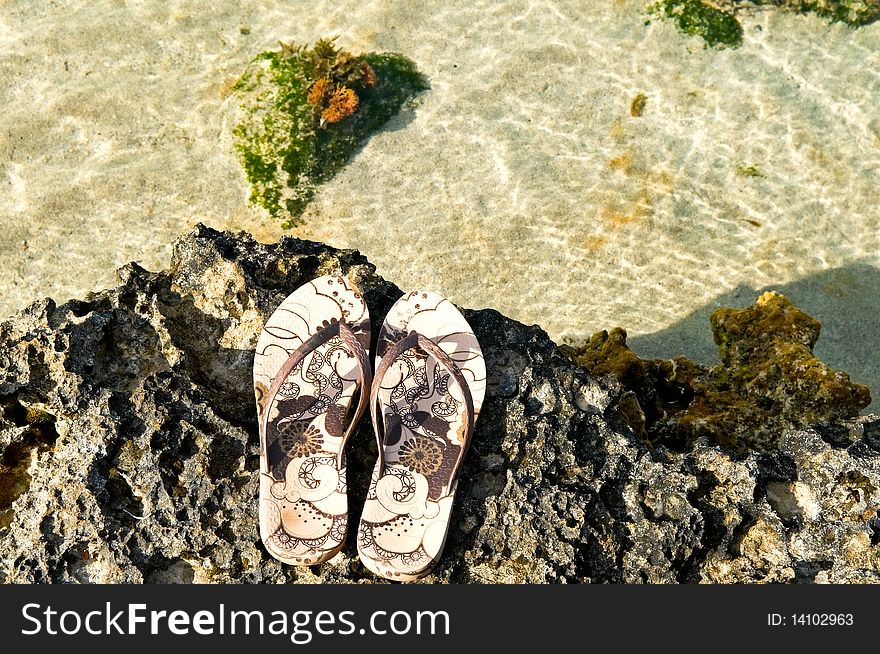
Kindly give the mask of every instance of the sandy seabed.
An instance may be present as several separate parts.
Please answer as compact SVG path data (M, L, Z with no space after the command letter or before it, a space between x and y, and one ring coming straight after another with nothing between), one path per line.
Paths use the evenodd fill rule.
M152 270L167 265L172 240L200 221L220 229L247 230L265 242L290 234L360 250L401 288L432 288L465 307L495 307L515 319L544 326L557 341L578 339L599 329L625 326L637 351L657 357L685 353L708 362L714 356L706 315L717 305L745 306L765 286L781 290L826 326L817 353L880 392L880 320L880 23L855 30L817 18L767 10L744 17L745 41L739 49L711 49L662 20L646 23L645 2L635 0L472 2L102 2L78 0L38 3L23 0L0 3L0 289L0 315L6 316L45 295L60 301L114 284L114 269L132 260ZM233 149L231 131L239 113L230 87L253 56L284 41L311 42L330 34L351 51L394 51L411 58L428 78L432 89L370 140L341 173L318 192L298 228L288 231L247 202L248 186ZM643 116L631 116L630 103L639 92L648 98Z

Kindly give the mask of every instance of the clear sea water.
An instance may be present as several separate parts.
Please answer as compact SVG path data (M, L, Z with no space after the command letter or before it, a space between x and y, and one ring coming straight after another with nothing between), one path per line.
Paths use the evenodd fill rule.
M880 23L857 29L769 9L744 16L745 42L738 49L713 49L662 21L646 21L645 2L635 0L472 2L216 2L128 3L64 0L49 4L10 0L0 4L0 99L4 107L0 148L0 312L6 316L45 294L62 300L114 284L114 269L133 259L154 270L167 265L171 242L198 221L272 240L288 233L360 250L379 266L379 272L405 289L430 288L469 308L493 307L525 323L539 323L556 341L577 340L600 329L625 326L637 352L658 357L683 353L710 362L715 355L706 317L715 305L746 306L766 287L780 289L825 325L817 353L880 392L880 320ZM310 42L332 34L350 51L396 51L414 60L432 84L415 109L403 113L367 143L341 174L320 190L299 227L289 233L247 202L248 189L229 134L238 114L229 88L252 56L283 41ZM631 116L631 102L640 93L647 98L642 116Z

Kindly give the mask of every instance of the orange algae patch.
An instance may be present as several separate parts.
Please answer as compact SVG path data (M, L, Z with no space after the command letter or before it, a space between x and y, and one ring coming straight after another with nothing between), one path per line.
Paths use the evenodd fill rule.
M353 90L346 87L337 87L334 91L330 98L328 106L323 110L321 117L322 123L326 123L331 124L336 123L351 115L356 111L359 104L359 99L357 95Z

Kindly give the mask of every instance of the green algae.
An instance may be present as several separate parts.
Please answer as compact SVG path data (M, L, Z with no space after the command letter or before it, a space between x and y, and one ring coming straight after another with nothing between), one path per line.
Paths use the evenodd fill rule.
M742 26L733 14L701 0L662 0L648 7L649 12L655 15L666 18L675 22L682 32L702 37L706 44L713 47L737 47L742 44L743 33Z
M373 133L428 88L427 80L406 57L391 53L371 53L355 56L335 48L331 41L322 40L311 49L286 45L277 51L264 52L256 56L232 89L240 101L243 117L233 130L235 147L251 187L250 200L284 222L285 227L294 226L319 185L333 178ZM356 92L356 109L350 114L328 122L326 105L322 116L321 107L310 101L310 91L320 79ZM368 68L373 72L370 80L363 72Z
M801 13L814 13L818 16L855 27L867 25L880 19L880 0L752 0L753 4L779 6Z
M765 177L758 166L754 165L739 164L736 168L736 174L743 177L750 177L754 178Z
M711 0L662 0L649 5L648 12L656 16L674 21L682 32L702 37L709 47L740 47L744 31L735 13L744 13L753 10L758 6L772 6L803 14L812 13L835 22L841 22L853 27L860 27L880 20L880 0Z
M648 97L643 93L638 93L633 99L630 106L630 114L634 117L640 117L644 114L647 104Z
M802 311L781 294L765 292L753 306L742 309L717 309L709 319L722 364L708 368L681 356L671 360L638 358L626 345L626 332L621 329L599 332L579 347L562 349L594 375L611 375L636 396L643 417L629 421L635 433L649 441L679 449L704 436L731 454L773 450L785 429L855 417L871 402L869 388L851 382L847 374L832 369L811 353L820 333L820 323ZM628 419L636 413L629 407L622 411Z

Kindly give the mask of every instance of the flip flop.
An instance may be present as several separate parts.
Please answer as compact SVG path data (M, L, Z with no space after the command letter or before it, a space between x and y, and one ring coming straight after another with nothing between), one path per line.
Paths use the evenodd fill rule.
M461 467L485 394L486 370L481 348L469 324L451 302L434 293L417 290L399 299L389 312L379 334L375 375L370 398L371 414L379 451L356 539L360 557L367 569L390 579L410 581L428 574L439 559L448 533L450 513ZM379 409L383 424L379 426Z
M313 565L328 560L341 549L347 533L348 511L344 446L367 404L371 379L368 356L371 328L367 306L353 283L340 276L324 276L303 285L286 298L267 321L257 342L254 364L254 381L260 437L260 486L259 519L261 540L271 555L286 564Z

